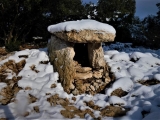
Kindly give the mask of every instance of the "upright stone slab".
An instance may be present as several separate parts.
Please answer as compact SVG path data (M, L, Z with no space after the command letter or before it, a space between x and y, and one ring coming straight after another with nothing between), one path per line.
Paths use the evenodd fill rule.
M49 56L50 60L54 67L54 70L58 72L60 77L60 82L61 82L63 87L66 92L70 93L71 90L74 89L73 81L74 81L75 72L76 72L74 67L75 65L75 61L74 63L73 58L75 55L74 49L73 47L73 43L69 43L58 38L54 36L52 36L50 42L48 44L48 48Z
M88 58L89 56L90 65L94 68L96 69L97 67L97 69L104 68L106 64L105 60L104 59L104 55L103 50L101 44L102 43L89 43L88 46L88 54L89 52L88 56L89 54Z

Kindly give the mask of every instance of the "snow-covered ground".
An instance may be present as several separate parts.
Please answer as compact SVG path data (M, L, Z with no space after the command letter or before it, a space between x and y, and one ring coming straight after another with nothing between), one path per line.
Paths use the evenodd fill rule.
M6 78L10 79L14 76L23 76L18 82L18 86L22 88L13 98L14 100L7 105L0 105L0 118L17 119L43 119L68 119L63 116L61 111L66 109L61 105L54 105L50 104L50 97L57 94L63 99L67 98L72 105L81 110L84 110L88 108L91 110L96 118L100 117L105 120L152 120L150 119L159 120L160 118L160 84L158 84L160 80L160 50L153 50L142 48L133 48L128 44L116 43L118 44L112 44L109 46L104 46L104 58L111 68L111 70L115 76L115 80L110 87L105 89L105 94L88 95L86 94L75 96L65 93L60 83L58 83L59 76L58 73L53 71L54 66L49 63L43 65L42 63L49 60L47 53L47 49L41 49L25 50L17 52L13 55L6 59L0 62L0 65L2 65L9 60L14 60L18 62L25 59L26 63L23 69L17 75L12 72L7 73L8 77ZM109 105L118 106L122 106L129 109L125 116L119 117L110 117L104 116L102 117L99 110L95 110L86 105L84 102L88 102L93 101L95 105L99 106L102 109ZM119 88L128 93L124 96L120 97L112 95L112 92ZM147 85L140 84L139 80L140 81L157 81L157 84ZM3 82L0 82L0 90L1 90L8 85ZM86 114L84 119L92 120L92 117L88 114ZM29 96L33 96L36 98L34 102L30 102ZM73 119L79 119L81 118L77 115ZM28 56L28 58L22 57L18 57L24 55ZM0 100L4 98L0 93ZM35 110L35 106L37 106L39 110ZM34 69L31 69L31 66L34 66ZM54 85L54 87L50 86Z

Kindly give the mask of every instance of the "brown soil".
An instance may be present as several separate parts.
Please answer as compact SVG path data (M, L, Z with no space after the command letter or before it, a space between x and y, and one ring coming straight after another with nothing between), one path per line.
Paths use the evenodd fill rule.
M115 90L111 93L111 96L115 96L122 97L128 94L128 92L124 91L120 88L119 88Z
M72 105L67 98L60 98L58 94L56 94L52 96L47 99L48 102L50 102L51 106L56 105L60 105L64 107L65 109L66 110L61 110L61 114L66 118L70 118L70 119L75 117L75 115L80 116L80 118L84 118L87 113L91 115L91 116L95 118L92 111L90 109L82 110L79 109Z
M142 80L138 81L140 84L148 86L153 85L160 84L160 81L153 79L151 80L146 80L148 81Z
M0 101L3 105L5 105L11 102L11 99L14 98L14 97L21 88L19 86L18 88L17 82L23 77L15 76L11 79L7 79L7 75L6 73L10 72L10 73L14 72L12 73L16 73L16 75L22 70L26 62L24 61L26 60L23 60L17 63L14 62L16 61L10 60L9 61L3 64L0 68L0 82L3 82L7 84L7 87L3 88L0 92L0 95L4 96L3 97Z
M30 66L31 70L36 72L36 73L40 72L34 68L36 68L35 65L31 65L33 66Z
M57 86L55 83L51 85L51 88L56 88Z
M0 91L0 95L4 97L1 99L0 98L0 103L2 103L4 105L8 104L11 100L13 98L13 94L12 89L8 86L4 88Z
M76 101L76 97L72 97L72 100L75 101Z
M123 107L112 106L108 106L106 107L103 109L102 109L100 114L104 117L106 116L111 117L119 117L125 115L126 115L127 111L129 111L129 109L121 108Z
M66 118L70 118L71 119L75 117L75 115L79 116L81 118L85 118L85 115L88 114L94 118L95 118L94 114L93 113L90 109L82 110L80 110L76 108L73 106L68 106L68 107L64 109L66 110L61 110L61 114Z
M39 107L37 106L35 106L33 107L35 112L39 113L40 111L39 112Z
M16 73L16 75L21 71L26 63L26 61L24 60L21 61L17 63L16 64L14 60L9 60L9 61L3 64L0 68L0 74L2 74L6 75L4 74L11 70L12 71L15 73Z
M87 106L88 106L94 110L98 110L98 111L102 108L97 105L95 105L93 101L88 101L90 102L85 102Z
M29 93L29 97L30 103L33 103L37 101L37 98L30 94Z
M47 100L50 104L51 106L60 105L65 106L69 105L69 100L66 98L62 99L64 98L60 98L58 94L56 94L48 98L47 99Z
M63 99L64 98L59 98L59 96L60 95L56 94L47 99L48 102L50 102L51 106L54 105L62 105L65 109L66 110L61 110L61 114L66 118L70 118L71 119L75 117L75 115L79 116L80 118L84 118L86 114L92 115L91 116L95 119L96 119L91 109L81 110L72 105L71 104L67 98ZM108 106L102 109L99 106L95 105L93 101L88 101L90 102L85 102L87 106L88 106L94 110L96 110L100 111L100 115L105 116L112 117L116 117L125 115L126 113L129 109L127 109L120 107L112 106ZM102 118L97 118L100 119Z

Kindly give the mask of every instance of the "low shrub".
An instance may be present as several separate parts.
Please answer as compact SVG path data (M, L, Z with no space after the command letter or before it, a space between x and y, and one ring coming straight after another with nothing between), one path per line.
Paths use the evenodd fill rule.
M9 52L15 51L19 51L19 47L21 43L20 41L15 41L17 42L11 42L5 45L6 50Z

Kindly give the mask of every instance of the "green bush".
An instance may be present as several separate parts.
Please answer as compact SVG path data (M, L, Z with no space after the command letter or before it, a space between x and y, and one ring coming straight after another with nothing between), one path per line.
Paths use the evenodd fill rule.
M15 41L17 42L11 42L5 45L5 47L8 52L19 51L19 47L21 43L20 41Z

